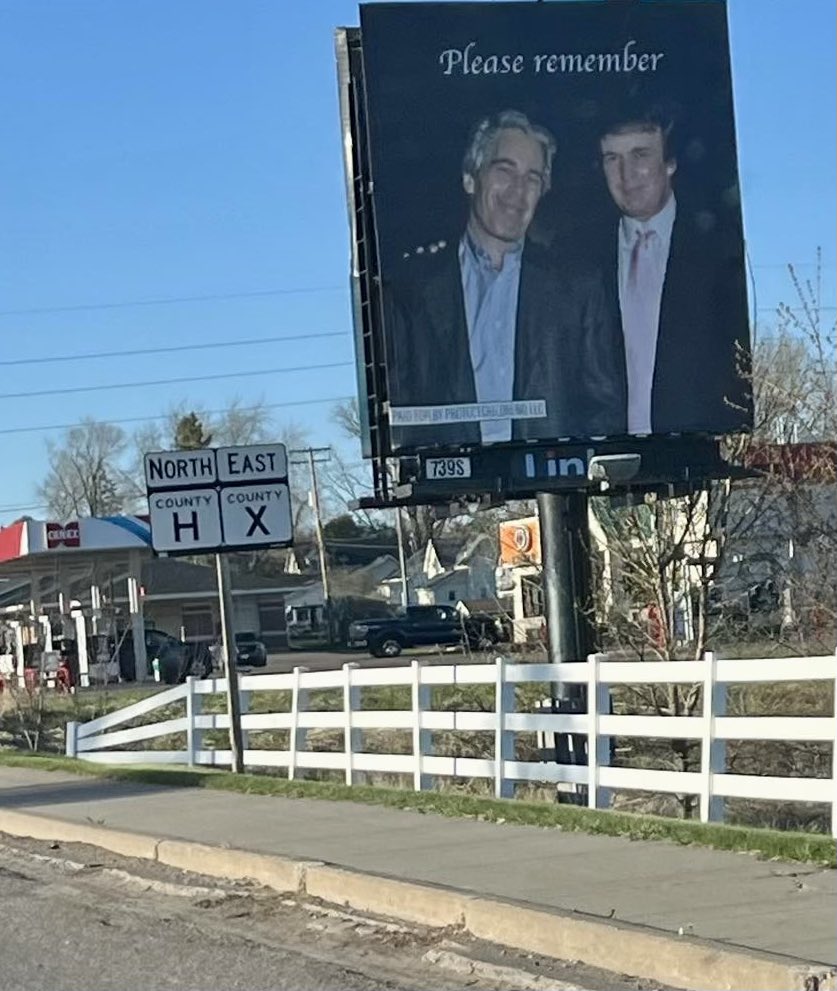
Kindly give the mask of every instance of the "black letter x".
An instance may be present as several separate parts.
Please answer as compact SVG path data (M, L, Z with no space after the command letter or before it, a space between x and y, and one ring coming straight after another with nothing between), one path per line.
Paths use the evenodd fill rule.
M266 525L263 523L261 518L267 507L265 504L258 511L254 511L251 507L245 507L246 511L253 520L245 536L249 537L255 534L259 530L269 536L269 531Z

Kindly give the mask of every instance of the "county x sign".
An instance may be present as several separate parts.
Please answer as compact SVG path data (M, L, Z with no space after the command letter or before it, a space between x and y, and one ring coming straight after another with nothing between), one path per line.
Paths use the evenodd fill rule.
M145 472L154 550L170 555L291 545L293 538L286 451L281 443L185 451L154 452L145 455Z

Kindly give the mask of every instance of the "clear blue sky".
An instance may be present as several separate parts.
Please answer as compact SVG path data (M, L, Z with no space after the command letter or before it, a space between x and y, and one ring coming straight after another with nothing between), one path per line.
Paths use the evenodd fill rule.
M60 439L61 430L15 433L18 428L72 423L88 416L111 421L155 416L179 400L214 410L234 397L288 403L348 396L355 390L348 285L349 257L333 47L334 26L358 23L357 5L346 0L240 0L236 3L199 0L0 0L0 331L0 448L2 455L0 523L36 504L35 489L47 470L46 438ZM746 228L763 326L777 302L792 298L783 264L791 260L810 276L817 246L824 250L824 305L835 306L835 8L833 0L729 0L739 151ZM258 337L327 334L337 336L191 353L15 365L17 360ZM8 394L324 364L342 367L187 384L8 398ZM325 402L276 410L277 424L292 421L308 429L313 444L335 441ZM130 305L148 300L181 300L153 305Z

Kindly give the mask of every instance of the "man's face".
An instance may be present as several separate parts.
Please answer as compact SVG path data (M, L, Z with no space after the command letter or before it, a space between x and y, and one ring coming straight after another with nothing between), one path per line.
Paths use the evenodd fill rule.
M609 192L622 213L638 220L647 220L656 215L665 205L671 194L671 179L676 169L676 162L665 160L663 135L658 127L652 130L629 130L622 133L608 134L601 139L602 164Z
M476 235L511 245L524 237L546 186L545 172L546 168L545 151L541 142L517 128L508 128L499 131L493 146L476 177L465 175L463 181L465 190L471 197L471 221Z

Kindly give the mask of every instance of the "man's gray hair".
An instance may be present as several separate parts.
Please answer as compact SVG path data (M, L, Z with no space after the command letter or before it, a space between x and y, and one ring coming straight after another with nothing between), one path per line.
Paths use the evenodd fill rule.
M500 131L507 129L518 129L539 142L543 146L545 163L544 178L544 193L550 188L553 157L556 150L556 143L551 133L545 128L532 123L524 113L514 110L506 110L482 119L473 128L468 146L463 159L463 173L476 178L484 163L487 154L494 143Z

